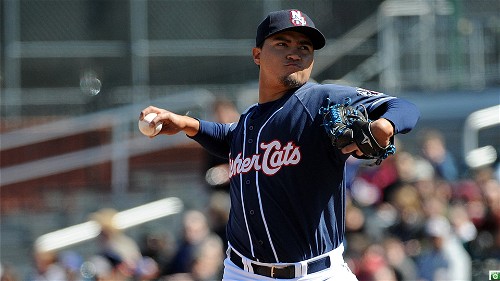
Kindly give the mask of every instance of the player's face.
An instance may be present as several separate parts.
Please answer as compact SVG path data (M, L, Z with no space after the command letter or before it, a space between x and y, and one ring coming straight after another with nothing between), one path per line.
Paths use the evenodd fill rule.
M267 83L278 83L287 88L291 88L300 86L306 83L310 77L314 60L314 49L311 40L305 35L301 33L292 31L287 31L273 35L265 40L262 48L254 48L253 53L255 63L260 66L260 70L261 74L260 79L264 79Z

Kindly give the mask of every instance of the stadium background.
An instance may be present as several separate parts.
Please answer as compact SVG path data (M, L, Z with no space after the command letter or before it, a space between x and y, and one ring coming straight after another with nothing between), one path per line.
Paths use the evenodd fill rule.
M106 206L122 210L170 196L181 198L186 209L203 207L208 199L203 174L204 154L197 145L183 136L150 140L139 134L136 125L140 109L150 104L208 119L214 119L211 105L218 97L234 101L240 111L257 100L257 69L250 57L256 26L270 10L297 8L309 14L328 39L327 47L318 51L313 79L319 82L342 83L376 90L407 98L422 108L422 119L414 133L400 137L408 150L418 154L417 141L419 129L433 127L444 133L449 149L458 160L461 174L465 177L470 169L465 160L468 151L464 144L470 136L464 130L467 117L475 111L500 104L500 2L493 0L430 0L426 1L330 0L293 1L191 0L3 0L1 6L1 151L0 158L1 226L0 262L14 263L22 274L30 268L33 244L40 235L86 221L88 214ZM179 227L181 215L171 215L128 230L129 236L139 237L146 232L166 228L175 234ZM477 147L492 145L499 152L500 138L497 113L496 125L478 132ZM86 254L96 251L87 241L70 247ZM89 84L98 82L102 83L97 94L91 92Z

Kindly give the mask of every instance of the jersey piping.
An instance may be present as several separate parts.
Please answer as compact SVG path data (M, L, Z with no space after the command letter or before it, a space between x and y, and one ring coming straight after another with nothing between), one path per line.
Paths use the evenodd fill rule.
M262 219L263 220L267 236L268 236L268 240L270 244L275 258L279 264L279 260L271 237L270 234L266 220L264 213L263 208L260 191L260 187L258 177L258 171L255 172L256 176L256 185L257 193L259 201L259 205ZM259 145L260 135L263 129L267 124L275 115L275 114L279 112L284 107L281 107L275 111L265 122L260 129L257 136L256 147L256 153L257 153L259 149ZM246 119L245 121L245 131L246 129Z
M250 228L249 227L245 209L245 204L243 190L243 175L241 172L239 176L240 180L240 196L242 204L243 214L248 237L250 242L250 247L252 255L253 256L255 256L253 245L250 232ZM246 131L246 123L248 118L250 114L245 117L244 125L245 124L243 132L244 136L243 141L243 152L242 150L243 157L245 157L246 137L247 132Z

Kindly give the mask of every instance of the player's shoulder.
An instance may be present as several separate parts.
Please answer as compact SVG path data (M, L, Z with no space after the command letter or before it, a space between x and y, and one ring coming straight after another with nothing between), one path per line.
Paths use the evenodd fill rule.
M309 83L311 84L310 88L313 92L329 94L330 95L334 94L339 95L352 95L368 97L380 96L384 96L386 94L372 90L359 87L352 86L340 84L337 84L325 83L326 84Z
M348 89L347 87L338 85L330 84L326 85L312 82L308 82L298 89L294 93L296 104L297 106L299 104L310 116L312 119L316 115L320 107L325 106L328 101L339 101L343 99L342 97L345 97L354 93L355 93L354 89Z
M328 84L330 83L321 84L309 82L297 91L297 96L302 99L319 100L323 100L328 97L332 101L343 102L341 101L347 97L354 99L361 99L359 100L368 99L372 100L375 99L385 98L389 97L387 94L364 88L340 84Z
M335 99L337 98L341 99L348 96L354 96L360 93L356 90L359 88L344 85L334 84L320 84L312 82L308 82L303 86L296 92L296 96L301 100L306 103L319 101L323 101L327 98L331 99Z
M343 91L351 92L355 92L357 88L352 86L337 84L328 83L322 84L310 81L303 85L300 89L304 92L313 92L317 93L324 92L338 91L345 92Z

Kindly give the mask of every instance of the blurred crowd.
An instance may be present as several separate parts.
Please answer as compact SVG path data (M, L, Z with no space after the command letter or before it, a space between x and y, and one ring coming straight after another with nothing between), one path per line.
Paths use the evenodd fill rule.
M346 223L346 257L360 280L374 281L379 280L489 280L489 271L500 270L500 187L498 175L493 166L486 166L460 173L457 162L447 149L444 137L439 131L427 129L417 133L420 137L418 144L419 152L412 154L406 151L401 143L397 144L398 153L387 159L379 166L371 166L360 167L361 162L353 159L350 163L354 171L350 181L350 192Z
M439 131L429 129L413 134L420 136L417 153L411 153L405 150L404 144L396 138L397 153L385 160L378 166L369 166L365 160L350 158L348 162L345 258L360 281L423 281L446 280L488 280L489 271L500 270L500 191L499 176L492 165L462 172L457 161L447 149L445 139ZM111 222L116 211L112 209L102 209L89 217L101 225L101 233L97 240L100 251L93 256L85 258L73 251L49 252L34 250L33 272L27 276L18 276L13 265L3 264L0 270L1 281L40 281L44 280L93 281L147 280L170 281L204 281L221 280L223 261L227 244L224 230L230 208L227 180L228 174L225 162L207 155L205 174L210 199L205 209L187 210L182 214L182 235L175 237L167 233L151 233L136 241L114 227ZM217 121L231 122L238 117L236 109L226 102L220 102L215 109Z

